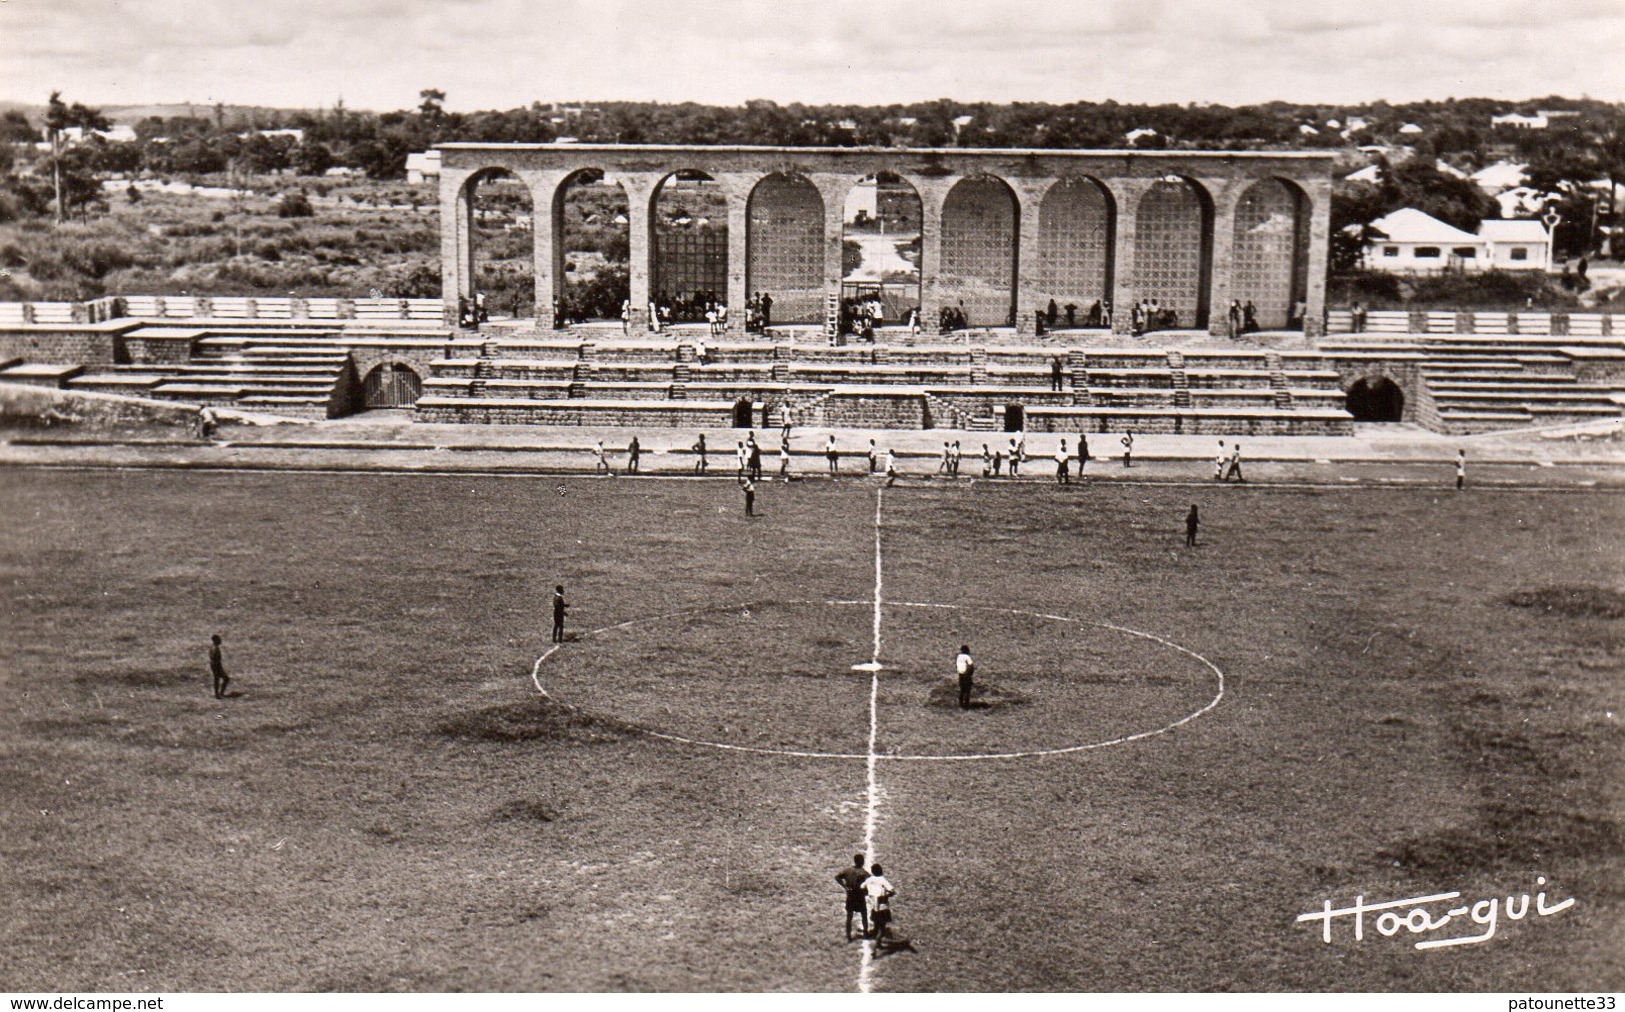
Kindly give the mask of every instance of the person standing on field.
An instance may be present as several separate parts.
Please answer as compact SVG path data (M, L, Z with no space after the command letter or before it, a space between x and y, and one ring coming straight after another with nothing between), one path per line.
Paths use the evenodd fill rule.
M1459 449L1455 464L1455 487L1457 491L1461 491L1465 489L1466 471L1465 449Z
M877 458L877 453L876 444L874 439L870 439L867 451L868 467L869 473L872 474L876 472Z
M1059 484L1070 484L1069 469L1070 456L1066 442L1063 438L1055 455L1056 469L1056 479Z
M209 654L209 661L213 685L213 693L215 698L225 698L226 692L231 680L228 675L223 664L222 645L222 637L218 634L213 634Z
M704 475L708 469L707 450L704 433L701 433L691 448L696 456L694 471L696 475Z
M827 438L825 453L829 473L833 479L839 472L839 453L834 435L830 434Z
M984 443L982 451L982 478L988 478L992 476L993 456L987 443Z
M564 623L567 607L565 600L563 585L556 585L552 603L553 615L552 642L559 643L564 642Z
M870 876L863 865L864 854L855 854L852 865L835 874L835 880L845 891L845 935L848 942L852 940L852 924L854 913L860 918L861 937L867 937L870 929L867 905L867 893L863 885Z
M1011 478L1015 478L1019 476L1019 467L1021 456L1021 452L1016 438L1012 436L1009 442L1008 459L1008 472Z
M884 945L890 933L891 910L890 903L897 891L885 876L882 866L878 863L871 865L871 876L865 880L864 885L870 904L870 918L874 940L877 946Z
M1225 443L1222 439L1218 441L1218 447L1214 462L1214 469L1213 480L1218 481L1223 480L1223 477L1228 455L1225 447Z
M956 667L958 682L958 697L960 709L969 709L973 687L975 664L967 644L962 646L956 659Z
M1224 479L1228 481L1232 476L1239 482L1245 482L1241 469L1241 445L1238 441L1232 448L1229 460L1229 466Z
M962 453L959 439L955 440L952 445L949 462L949 473L950 477L958 478L962 457Z
M741 478L741 487L744 493L746 517L754 517L754 506L756 486L752 478L747 475Z
M596 457L595 470L600 471L607 476L613 476L613 472L607 458L607 452L604 447L602 440L598 440L595 444L594 453Z
M634 435L631 439L628 446L628 473L634 475L639 473L639 464L641 453L641 446L638 438Z
M1124 448L1123 457L1123 466L1127 468L1131 467L1131 456L1133 447L1134 439L1133 435L1131 431L1127 431L1120 441Z
M779 475L783 481L790 482L790 476L791 450L788 435L781 439L779 454L780 464Z
M1199 514L1197 505L1192 504L1186 518L1186 547L1197 547L1197 536L1199 524Z

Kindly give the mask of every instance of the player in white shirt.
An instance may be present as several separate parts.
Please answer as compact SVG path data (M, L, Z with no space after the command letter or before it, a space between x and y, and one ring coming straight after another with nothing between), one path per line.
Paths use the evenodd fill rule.
M895 888L884 875L882 867L878 862L871 866L871 875L863 884L869 899L870 909L870 920L875 941L883 944L888 936L891 917L890 901L896 892Z

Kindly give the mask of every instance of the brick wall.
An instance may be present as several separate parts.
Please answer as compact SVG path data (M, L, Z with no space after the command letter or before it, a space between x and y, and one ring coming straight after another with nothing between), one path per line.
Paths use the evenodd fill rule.
M21 358L28 362L60 364L109 365L117 361L120 336L129 326L95 324L79 326L44 327L8 327L0 330L0 359Z

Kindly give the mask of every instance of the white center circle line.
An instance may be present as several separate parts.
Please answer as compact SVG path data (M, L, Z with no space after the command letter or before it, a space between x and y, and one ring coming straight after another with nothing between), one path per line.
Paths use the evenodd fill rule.
M1017 608L980 605L907 601L885 603L891 607L977 611L1034 618L1095 627L1154 642L1192 658L1212 672L1216 688L1213 696L1203 706L1165 725L1100 741L1053 748L979 753L917 754L874 753L876 762L952 762L1018 760L1084 752L1156 737L1178 728L1213 710L1223 700L1226 690L1225 673L1219 666L1200 653L1157 634L1107 622ZM639 726L638 732L660 740L730 752L781 757L868 762L868 752L836 752L752 746L693 737ZM694 614L734 610L749 606L745 603L720 606L702 606L618 622L580 634L580 640L639 624ZM874 606L873 600L828 599L755 603L757 607L768 605ZM535 661L531 674L534 686L544 698L556 699L545 688L540 676L543 663L556 653L561 645L553 645Z

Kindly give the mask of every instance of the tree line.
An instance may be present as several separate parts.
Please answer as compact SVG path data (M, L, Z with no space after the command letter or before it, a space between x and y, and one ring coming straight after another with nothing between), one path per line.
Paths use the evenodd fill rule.
M1530 185L1554 194L1566 221L1587 220L1593 240L1616 213L1584 190L1596 178L1625 183L1625 108L1623 104L1552 96L1521 103L1475 98L1399 104L1380 102L1338 106L1282 102L1233 107L1209 104L985 103L948 100L872 106L783 104L757 99L738 106L642 102L559 104L467 112L447 110L445 91L427 87L415 108L383 112L350 110L340 101L323 110L229 110L220 105L203 114L145 118L133 124L135 140L62 144L66 128L106 129L106 116L54 93L44 115L33 120L15 109L0 116L0 173L6 177L0 217L54 209L57 216L91 207L101 194L95 175L321 174L339 165L385 180L403 176L407 155L447 141L545 143L568 137L586 143L741 144L796 146L1119 148L1282 150L1340 150L1345 171L1370 160L1355 149L1379 145L1395 153L1378 186L1338 185L1333 226L1366 222L1400 206L1414 206L1467 229L1497 210L1475 187L1435 168L1439 160L1465 172L1504 158L1529 165ZM1541 109L1565 110L1543 131L1491 126L1492 116ZM38 157L31 144L50 140L48 192L25 179ZM302 137L270 132L300 130Z

